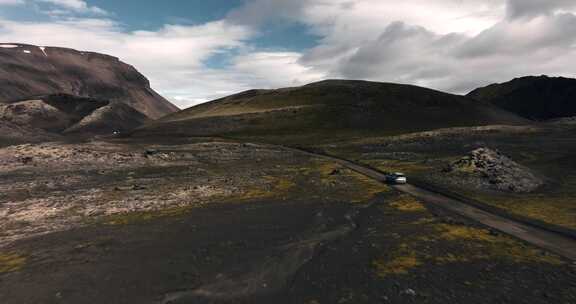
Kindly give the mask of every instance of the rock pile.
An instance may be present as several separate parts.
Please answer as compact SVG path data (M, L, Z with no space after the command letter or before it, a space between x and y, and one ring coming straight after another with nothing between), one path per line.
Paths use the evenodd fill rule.
M457 175L461 178L465 178L476 186L483 188L490 188L502 191L508 191L520 193L531 192L544 185L544 180L535 174L529 169L515 162L511 159L498 151L487 148L478 148L470 153L466 156L450 164L444 171L452 174Z

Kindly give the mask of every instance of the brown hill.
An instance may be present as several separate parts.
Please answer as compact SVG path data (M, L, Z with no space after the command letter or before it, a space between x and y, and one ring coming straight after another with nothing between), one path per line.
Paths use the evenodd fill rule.
M0 44L0 102L7 103L19 100L30 99L31 96L56 94L62 93L77 96L124 103L153 119L172 113L179 109L151 89L149 81L133 67L112 56L89 52L82 52L71 49L51 47L42 47L20 44Z

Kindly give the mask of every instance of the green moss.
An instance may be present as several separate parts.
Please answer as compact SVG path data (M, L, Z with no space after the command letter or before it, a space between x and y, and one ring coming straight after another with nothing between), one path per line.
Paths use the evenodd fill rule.
M196 206L186 206L184 207L170 208L162 210L141 212L133 212L110 215L103 218L102 222L108 225L124 225L135 224L160 218L169 217L173 217L187 214L191 210Z
M378 159L376 160L362 160L362 162L367 164L382 171L389 172L401 172L409 174L413 174L427 171L432 169L432 167L428 165L422 163L418 161L404 161L384 159Z
M398 219L397 225L407 232L401 238L402 242L389 249L385 256L374 259L372 263L375 275L380 278L395 275L408 275L425 265L445 266L462 263L471 263L487 261L493 262L497 261L508 264L546 264L554 266L560 266L566 263L563 259L555 255L545 253L541 250L504 235L494 234L487 229L459 224L450 224L441 222L429 213L420 202L406 195L399 194L391 199L391 203L380 207L385 215ZM411 212L410 221L402 222L403 216Z
M457 189L452 189L466 196L472 198L489 205L500 208L510 213L542 221L551 224L576 229L576 175L566 177L564 181L553 189L540 192L519 194L517 193L509 193L485 192Z
M390 260L380 259L373 261L373 265L375 268L377 276L383 278L387 276L392 274L397 275L402 274L406 274L412 269L421 265L423 263L413 254L406 256L402 256L396 257Z
M542 251L531 246L528 246L508 236L491 234L487 229L471 227L461 225L441 224L437 224L433 226L438 232L437 240L445 240L455 242L461 242L480 246L484 249L471 254L469 253L464 256L455 255L453 259L464 259L468 261L476 259L504 259L512 262L521 263L527 263L534 262L561 265L565 263L560 257L553 255L544 255Z
M237 199L244 200L252 200L285 196L290 193L290 190L294 188L296 184L292 177L280 176L266 176L263 185L256 185L252 187L245 189L242 193Z
M390 207L391 206L401 211L410 212L422 212L427 211L426 207L423 204L413 197L409 195L403 194L398 197L390 203Z
M18 254L14 253L0 253L0 273L4 273L20 271L24 266L26 264L27 258Z
M242 200L252 200L270 198L290 198L294 199L303 198L319 198L329 200L357 202L366 202L373 198L380 193L390 191L389 187L354 171L347 169L336 163L322 160L316 160L309 163L290 167L284 167L280 170L264 177L261 181L254 183L254 186L245 189L239 198Z

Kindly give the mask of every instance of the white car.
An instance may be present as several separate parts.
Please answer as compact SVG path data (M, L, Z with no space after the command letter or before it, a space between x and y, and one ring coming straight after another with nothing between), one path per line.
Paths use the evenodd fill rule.
M388 183L399 184L405 184L407 183L407 179L405 175L405 174L397 172L397 173L386 174L386 180Z

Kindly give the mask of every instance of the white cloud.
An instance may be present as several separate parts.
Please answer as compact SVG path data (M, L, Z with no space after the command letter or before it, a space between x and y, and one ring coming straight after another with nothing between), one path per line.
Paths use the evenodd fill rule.
M462 93L484 84L530 74L547 74L573 76L576 63L576 17L573 12L576 2L572 0L406 0L297 0L298 7L286 8L281 0L254 0L233 14L238 22L243 22L236 14L242 13L248 16L259 16L261 12L269 12L268 22L280 18L298 21L309 26L312 31L321 37L319 44L310 50L304 51L298 64L307 67L314 67L316 71L323 71L333 78L363 79L412 83ZM272 7L275 2L278 9Z
M530 18L538 16L544 14L549 15L559 11L563 9L571 9L576 7L576 2L573 0L544 0L546 1L538 0L508 0L508 16L513 19L518 18Z
M0 0L0 6L7 6L22 5L26 3L22 0Z
M195 69L183 69L171 72L166 79L172 83L167 83L161 80L157 82L158 86L165 95L170 97L173 101L182 107L186 107L239 92L255 88L275 88L287 86L298 86L323 79L326 75L321 72L316 71L299 63L301 54L294 52L251 52L247 51L233 58L232 64L224 70L211 69L206 67Z
M235 58L233 68L235 72L247 75L250 79L249 83L257 85L260 88L271 88L289 85L293 86L297 86L320 80L327 76L323 72L314 70L313 68L302 65L300 61L302 54L295 52L281 52L257 52L241 55Z
M88 13L104 15L108 13L104 10L95 6L89 6L85 1L79 0L34 0L37 2L48 3L61 8L62 9L52 10L48 12L54 15L65 14L70 12L83 13Z

